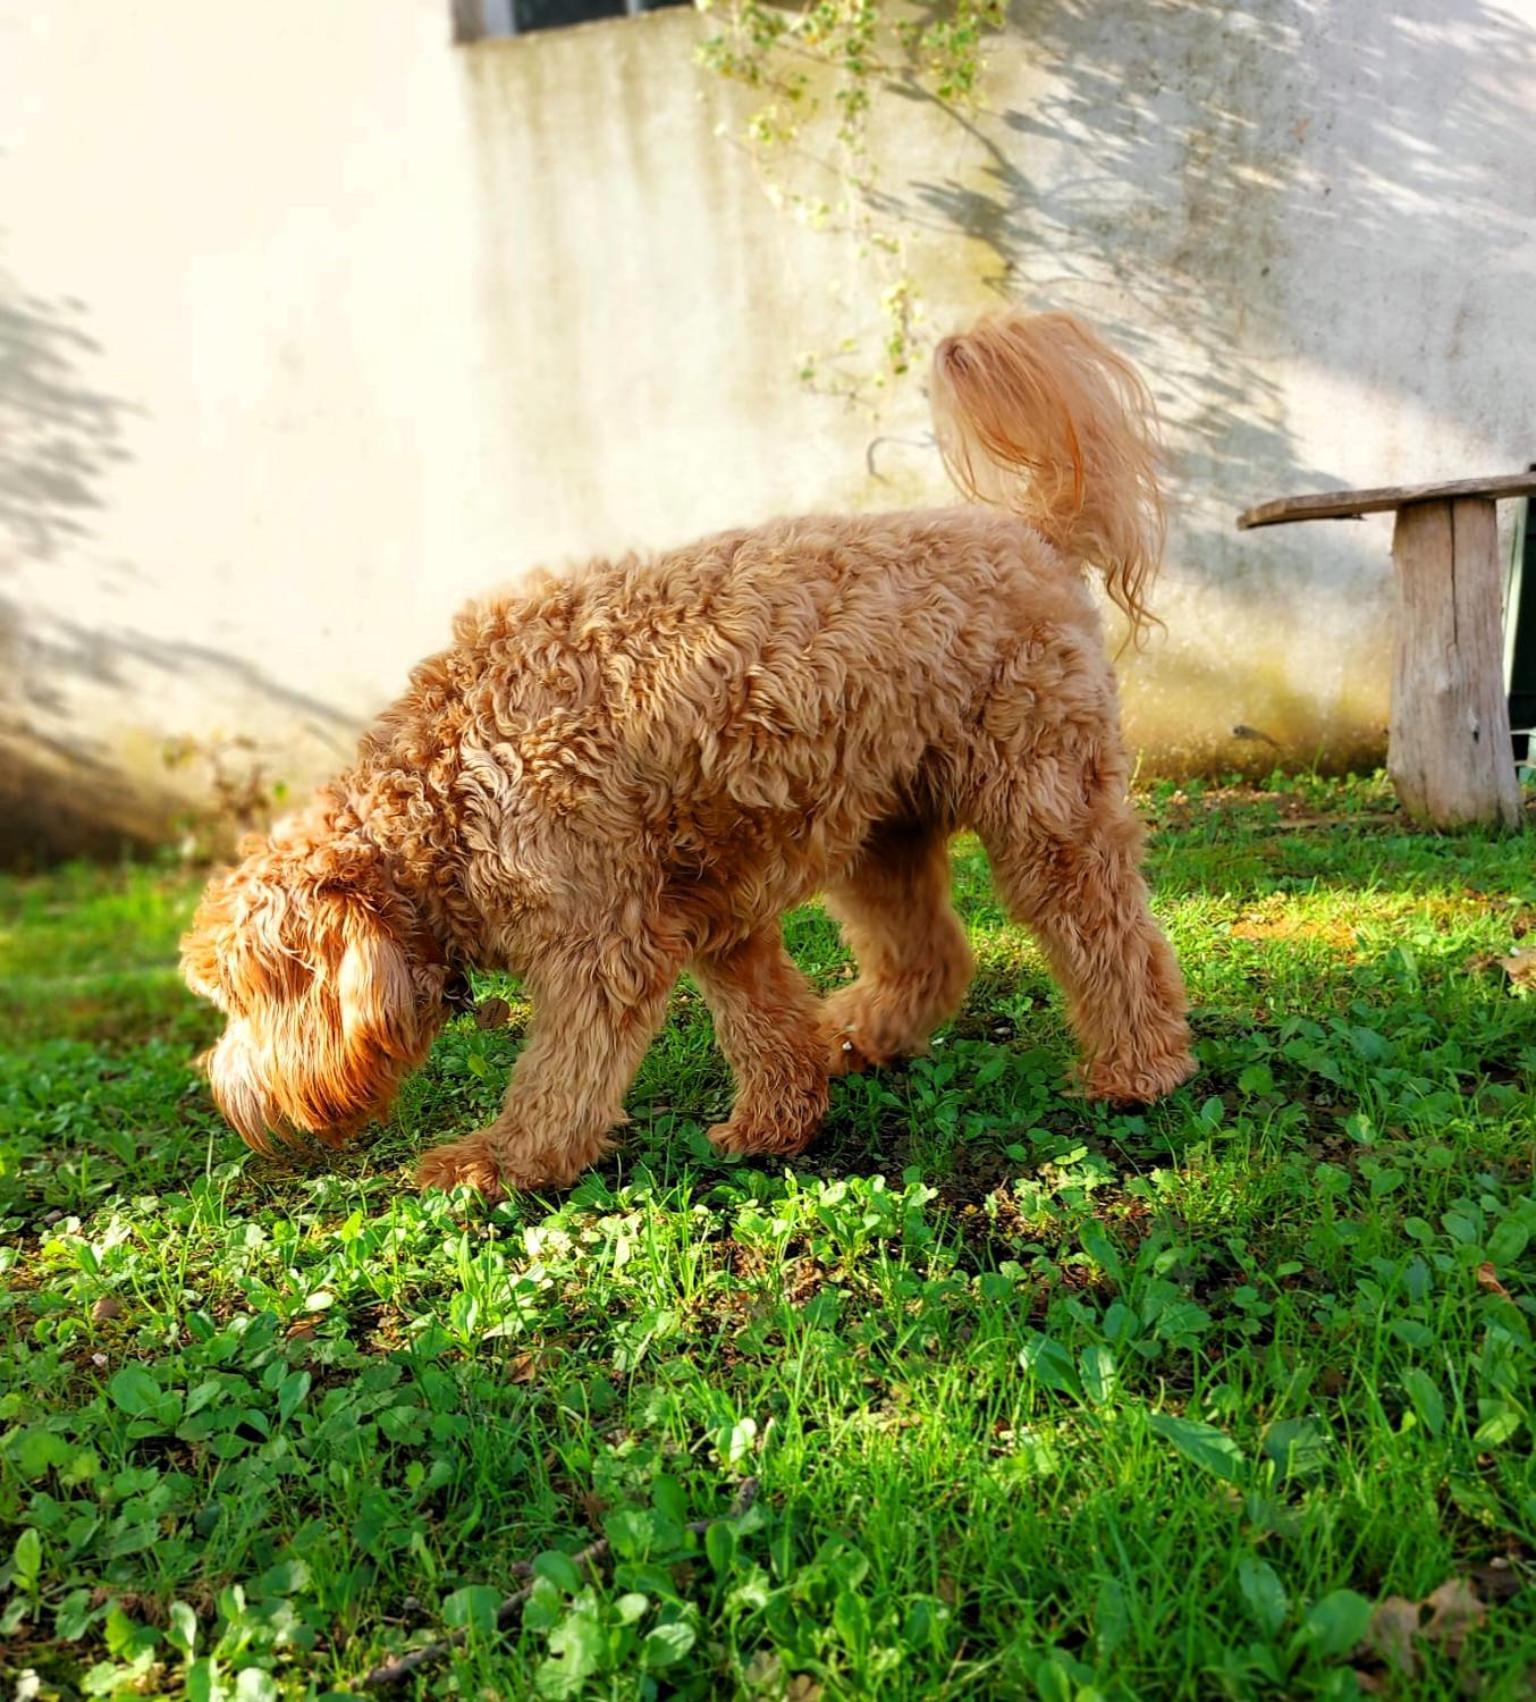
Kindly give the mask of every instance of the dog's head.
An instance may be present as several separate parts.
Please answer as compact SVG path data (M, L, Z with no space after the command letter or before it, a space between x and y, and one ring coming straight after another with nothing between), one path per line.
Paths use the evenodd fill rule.
M194 992L212 1001L230 1018L225 1033L204 1060L216 1104L251 1147L268 1152L271 1138L290 1139L302 1131L338 1146L388 1108L401 1078L422 1060L443 1017L444 968L423 958L423 935L411 906L394 890L377 849L357 835L327 836L302 820L279 828L270 840L243 844L244 861L210 883L181 946L181 973Z

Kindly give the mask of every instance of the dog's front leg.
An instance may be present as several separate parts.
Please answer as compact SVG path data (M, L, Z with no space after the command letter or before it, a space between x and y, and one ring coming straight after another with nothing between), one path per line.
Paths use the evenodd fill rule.
M622 941L605 940L547 957L525 980L534 1001L533 1029L517 1063L500 1113L492 1123L461 1140L430 1149L419 1163L418 1182L424 1188L471 1184L491 1200L509 1191L568 1186L607 1149L609 1132L624 1122L623 1097L664 1017L667 997L683 960L654 948L654 942L641 937Z
M710 1139L723 1150L738 1154L795 1154L810 1142L821 1122L828 1104L828 1030L820 999L786 953L776 924L760 930L733 948L699 957L691 968L714 1018L717 1039L736 1080L736 1098L730 1120L709 1130Z

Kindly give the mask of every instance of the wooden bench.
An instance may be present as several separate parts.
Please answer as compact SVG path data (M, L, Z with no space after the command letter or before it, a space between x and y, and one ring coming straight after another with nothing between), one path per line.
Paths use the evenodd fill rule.
M1536 471L1523 474L1418 486L1335 492L1278 499L1251 508L1237 518L1239 529L1322 519L1348 519L1390 510L1396 514L1392 551L1399 597L1387 764L1400 801L1412 818L1437 828L1477 823L1514 828L1522 822L1522 802L1514 761L1503 669L1500 566L1497 551L1496 506L1498 499L1536 495Z

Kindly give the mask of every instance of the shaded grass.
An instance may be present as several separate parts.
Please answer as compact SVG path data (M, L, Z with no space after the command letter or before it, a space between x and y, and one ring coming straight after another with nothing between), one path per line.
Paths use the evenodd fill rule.
M1408 834L1379 782L1294 782L1267 794L1149 793L1154 889L1189 978L1203 1071L1190 1087L1141 1115L1112 1115L1063 1095L1069 1048L1057 998L1030 943L999 916L975 846L959 847L955 883L981 967L965 1009L928 1060L838 1086L823 1139L785 1172L722 1161L702 1137L729 1097L701 1001L685 987L633 1090L624 1148L564 1200L518 1200L491 1210L402 1188L416 1151L489 1115L527 1019L513 987L510 1030L450 1026L388 1125L329 1171L251 1159L216 1120L186 1060L214 1031L170 968L196 883L169 870L78 871L0 885L0 1284L0 1496L3 1659L63 1695L126 1684L168 1696L349 1694L374 1661L456 1622L470 1641L418 1694L1114 1697L1526 1693L1536 1656L1536 1473L1532 1466L1533 1007L1493 966L1525 928L1536 880L1524 843ZM1467 1578L1487 1609L1465 1638L1421 1638L1408 1677L1359 1646L1374 1604ZM794 954L826 985L847 968L834 928L813 908L787 924ZM504 1636L487 1612L538 1554L536 1595ZM579 1576L565 1557L603 1531L613 1564ZM745 1518L724 1517L746 1473L763 1487Z

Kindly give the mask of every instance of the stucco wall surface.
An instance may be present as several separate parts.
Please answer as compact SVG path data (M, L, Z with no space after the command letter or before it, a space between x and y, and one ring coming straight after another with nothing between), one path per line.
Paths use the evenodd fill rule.
M774 212L743 154L715 134L741 107L691 62L700 19L678 10L464 49L449 43L446 0L271 0L252 14L162 1L0 0L0 856L155 833L209 782L206 761L166 762L167 747L193 739L296 789L343 762L357 728L444 637L457 604L541 561L668 542L790 510L946 499L919 383L900 391L878 422L797 383L797 356L870 326L869 283L843 246ZM1513 471L1536 459L1536 160L1536 0L1138 0L1019 0L977 122L903 102L880 138L884 176L936 323L1006 297L1086 312L1143 365L1168 423L1174 520L1160 605L1167 635L1122 663L1128 734L1153 769L1372 759L1383 748L1392 614L1387 520L1236 534L1235 512L1273 494Z

